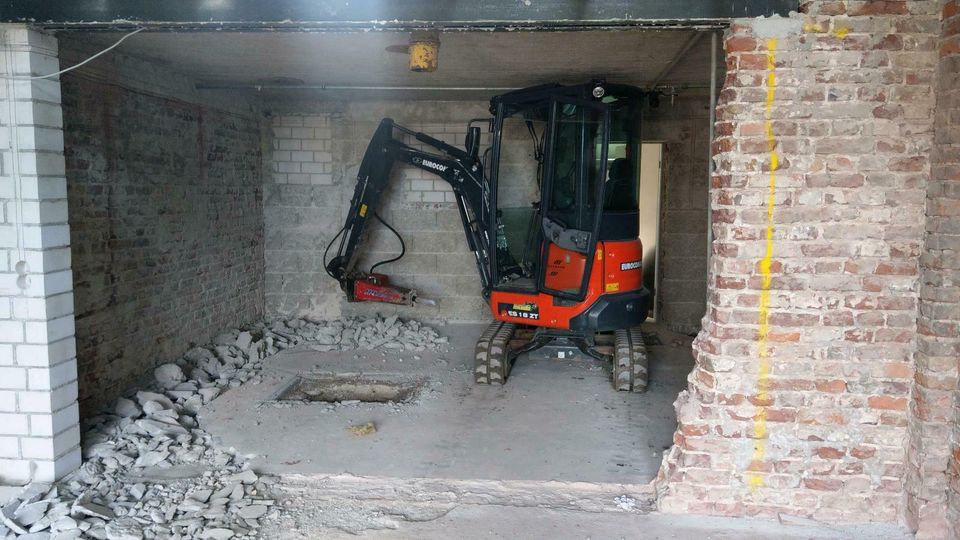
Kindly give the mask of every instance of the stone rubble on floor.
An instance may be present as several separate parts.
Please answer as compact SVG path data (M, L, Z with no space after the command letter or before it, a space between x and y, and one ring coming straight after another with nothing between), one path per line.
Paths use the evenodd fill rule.
M447 338L441 336L432 328L414 320L403 321L396 316L391 316L384 319L377 317L353 317L338 321L332 321L321 323L304 323L292 333L286 334L280 329L271 329L285 337L305 339L318 342L310 348L320 351L370 350L381 348L388 350L421 352L428 351L439 351L447 345Z
M232 449L215 448L211 436L199 426L196 416L200 409L224 391L247 382L260 384L262 361L284 349L303 344L320 351L371 350L377 348L400 351L437 351L445 347L448 339L418 322L377 316L318 322L297 319L256 324L244 331L234 330L217 336L211 345L191 348L180 360L156 367L153 386L133 391L115 401L102 413L85 421L82 466L54 485L34 483L25 487L16 498L0 506L0 540L67 540L71 539L154 540L254 538L266 520L276 520L280 510L268 494L270 480L258 476ZM195 468L194 474L151 482L130 480L145 471L183 469Z
M622 495L614 498L614 501L619 508L626 511L631 511L635 509L637 505L637 501L633 498L627 495Z

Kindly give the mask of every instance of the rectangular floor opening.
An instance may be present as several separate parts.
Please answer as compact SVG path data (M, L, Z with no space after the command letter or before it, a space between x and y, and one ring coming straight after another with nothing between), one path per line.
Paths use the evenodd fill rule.
M422 385L421 381L404 381L380 379L362 375L350 376L341 375L325 377L298 377L277 394L275 401L287 401L333 403L353 402L370 403L408 403L416 398Z

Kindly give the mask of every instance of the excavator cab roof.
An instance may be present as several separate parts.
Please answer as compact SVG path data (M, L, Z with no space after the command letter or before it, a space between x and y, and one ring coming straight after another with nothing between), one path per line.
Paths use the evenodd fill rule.
M591 82L577 85L562 85L558 83L551 83L520 89L492 97L490 101L490 113L496 115L500 104L504 107L504 114L508 116L517 110L527 108L534 104L546 102L555 98L571 98L599 102L608 102L613 95L618 98L635 97L641 97L646 93L641 89L632 85L608 84L602 80L595 80Z

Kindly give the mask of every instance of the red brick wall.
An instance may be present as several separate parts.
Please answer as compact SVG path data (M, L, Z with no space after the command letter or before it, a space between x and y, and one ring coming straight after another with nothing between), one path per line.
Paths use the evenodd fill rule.
M908 516L911 525L919 526L918 537L939 538L943 537L960 538L960 396L958 369L960 362L960 223L960 1L943 1L937 80L937 106L931 180L927 192L927 232L921 264L922 275L918 327L917 375L911 410L913 414L909 442L910 470L907 478Z
M715 239L704 328L693 345L697 364L677 405L679 426L659 479L661 510L741 515L785 513L829 520L897 521L903 509L906 444L919 292L919 263L924 239L924 211L933 133L934 83L939 9L937 0L856 2L805 2L802 14L786 19L737 20L726 36L728 75L718 100L713 197Z

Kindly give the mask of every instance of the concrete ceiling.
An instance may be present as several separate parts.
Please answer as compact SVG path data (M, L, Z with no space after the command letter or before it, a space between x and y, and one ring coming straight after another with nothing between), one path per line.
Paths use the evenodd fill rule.
M163 62L193 76L199 85L221 86L274 84L279 80L301 81L307 85L469 87L515 88L555 81L573 83L604 76L607 80L646 86L655 80L684 49L696 30L642 30L567 31L447 32L441 35L439 70L428 74L408 71L406 54L386 51L387 47L406 45L410 35L399 32L247 32L139 33L121 44L122 52ZM710 38L704 35L663 78L663 84L708 85ZM103 46L113 42L122 34L103 33L75 34L70 36Z

